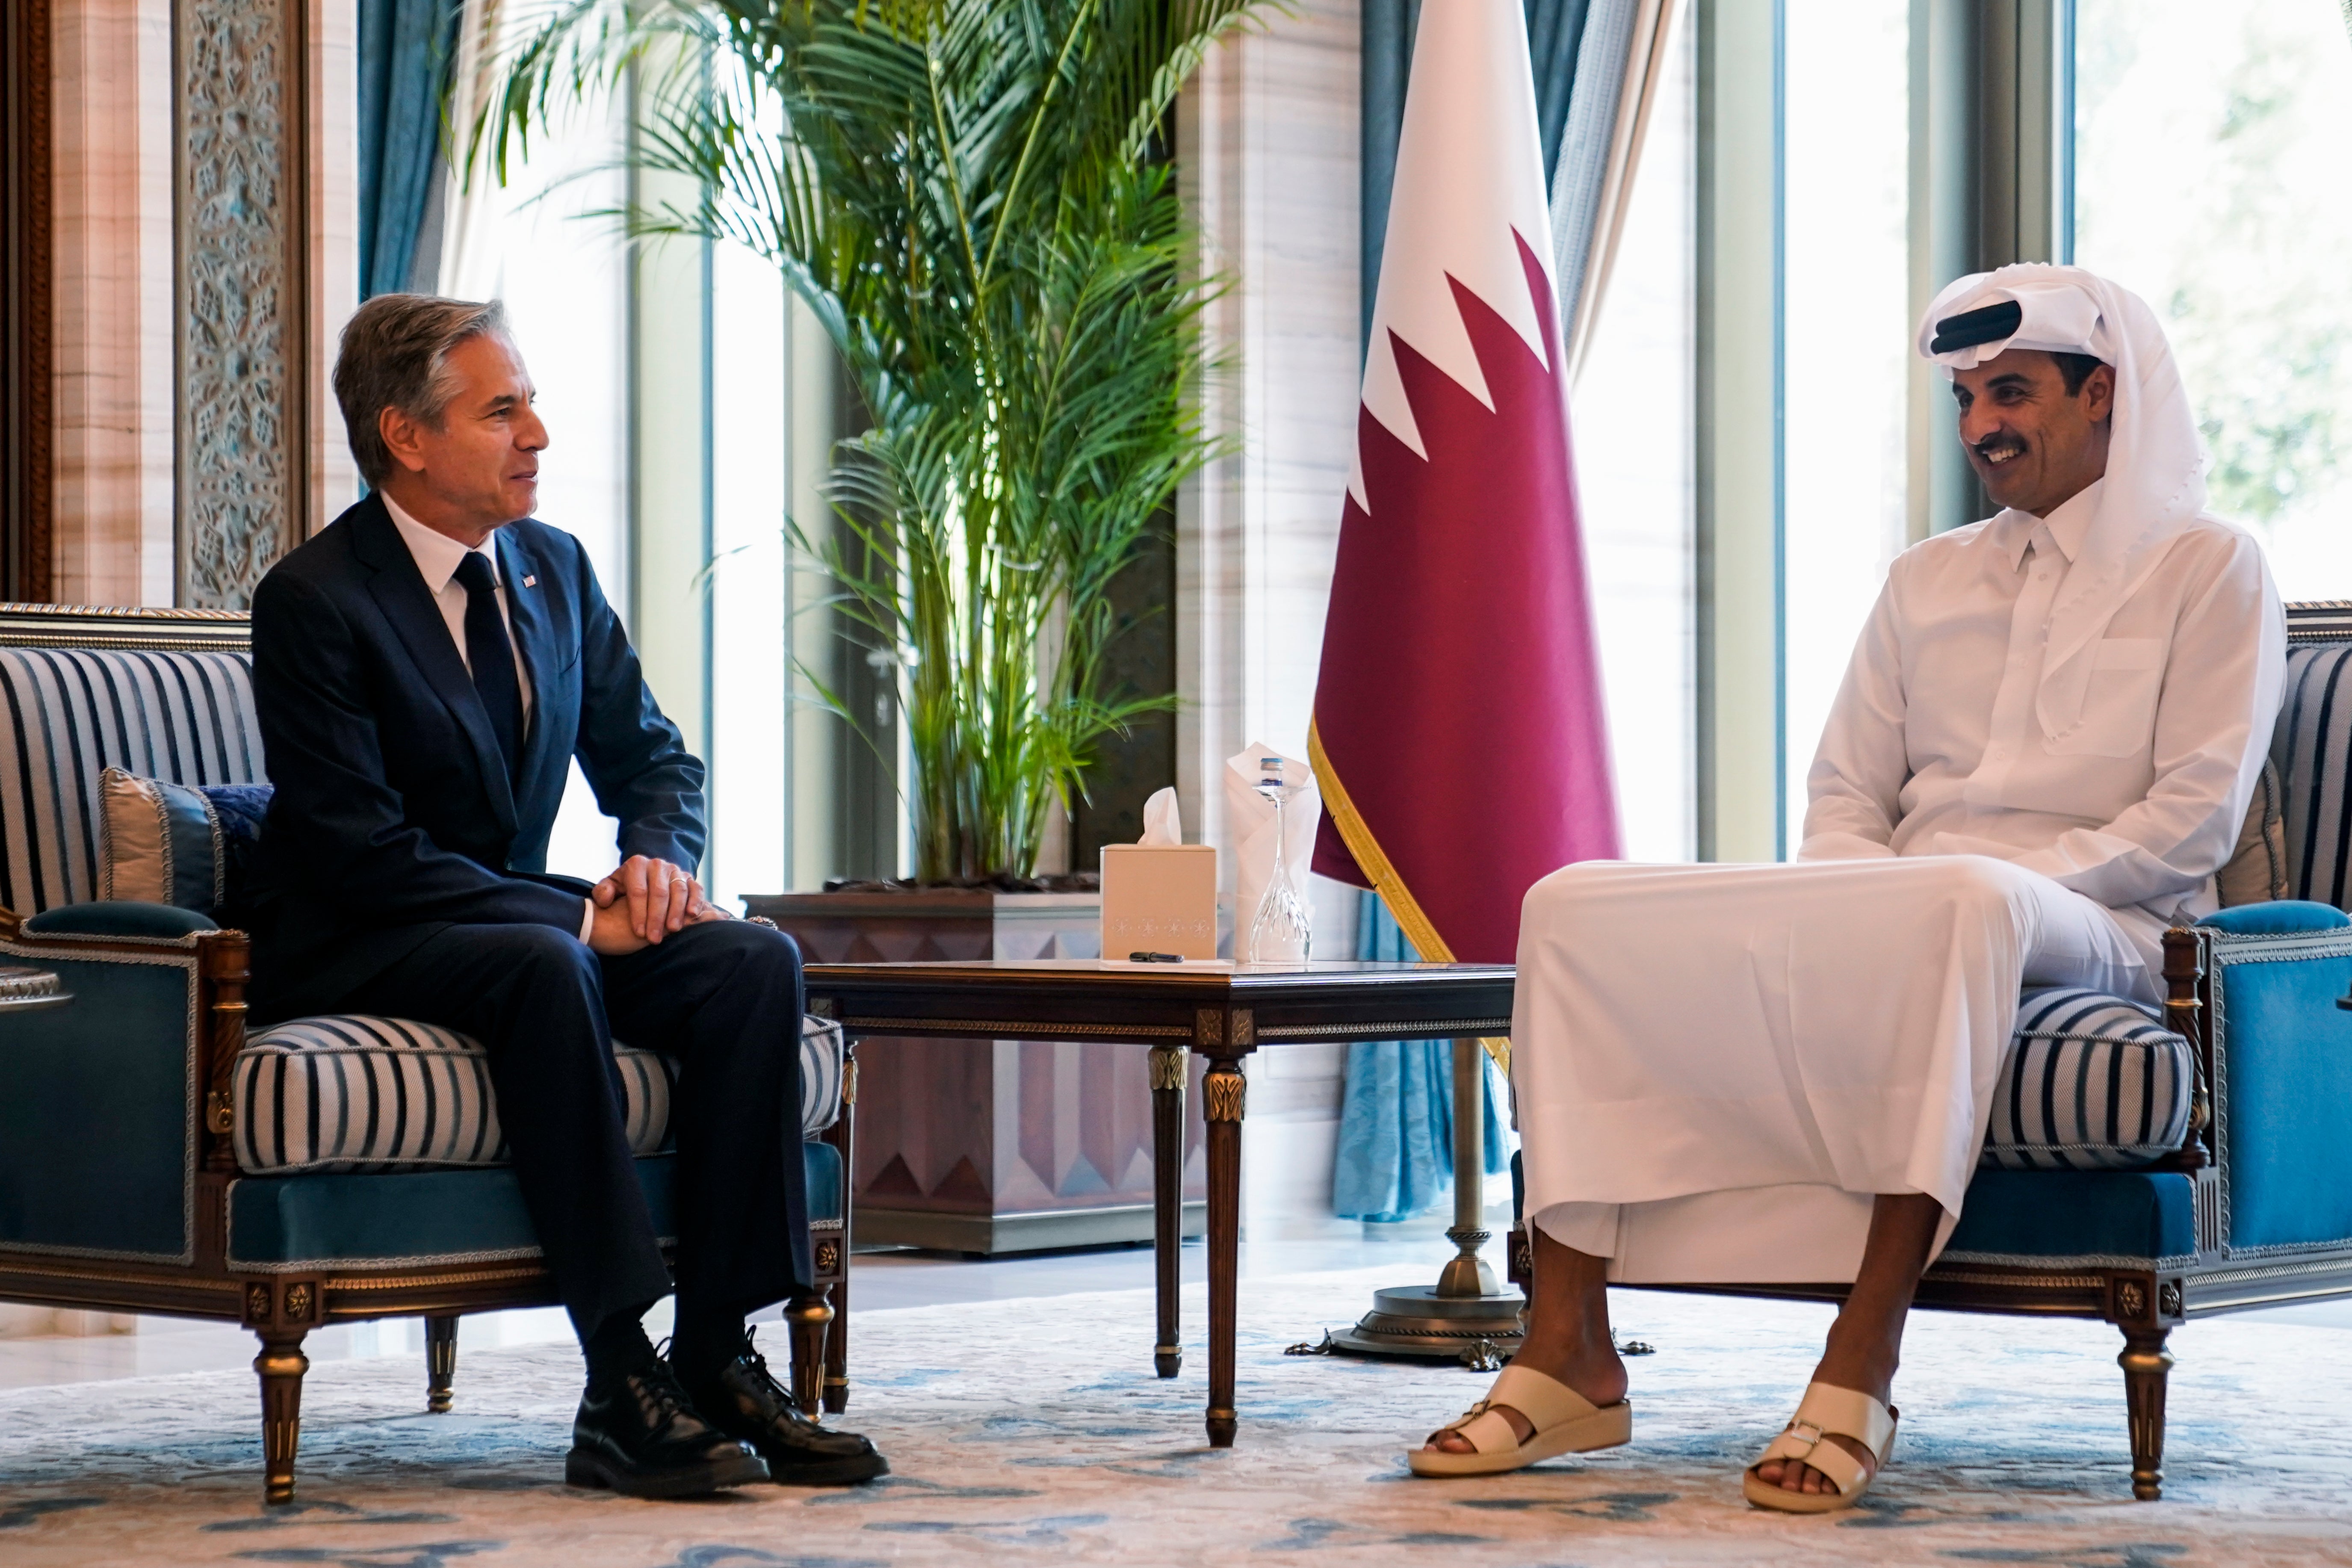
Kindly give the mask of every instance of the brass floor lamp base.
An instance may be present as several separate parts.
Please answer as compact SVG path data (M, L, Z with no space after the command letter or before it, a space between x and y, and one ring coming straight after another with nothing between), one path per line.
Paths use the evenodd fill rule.
M1453 1141L1455 1224L1445 1232L1457 1255L1444 1265L1437 1285L1376 1289L1373 1308L1350 1330L1327 1333L1321 1345L1293 1347L1300 1352L1457 1361L1475 1371L1496 1371L1520 1345L1522 1297L1517 1289L1500 1286L1478 1254L1491 1234L1483 1227L1483 1164L1486 1054L1480 1039L1465 1037L1453 1041Z
M1520 1310L1524 1300L1515 1289L1473 1297L1442 1297L1435 1287L1419 1286L1376 1289L1373 1308L1352 1328L1328 1334L1326 1344L1330 1352L1384 1357L1458 1361L1476 1370L1494 1370L1517 1350L1521 1335Z

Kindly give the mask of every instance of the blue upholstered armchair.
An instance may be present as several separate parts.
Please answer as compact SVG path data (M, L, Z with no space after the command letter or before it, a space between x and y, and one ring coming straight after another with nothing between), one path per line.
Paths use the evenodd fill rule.
M396 1019L302 1019L248 1036L243 1023L247 940L197 905L223 853L221 821L212 810L161 812L149 843L104 845L103 771L174 784L215 786L262 782L243 615L0 606L0 963L46 972L0 982L0 1054L10 1092L0 1098L0 1300L239 1321L259 1336L268 1500L291 1500L306 1334L329 1323L420 1315L426 1322L428 1408L449 1409L459 1315L553 1302L552 1285L502 1151L483 1057L470 1039ZM818 1286L790 1307L794 1396L808 1412L845 1407L848 1244L845 1194L856 1072L836 1027L813 1022L803 1030L803 1144ZM670 1079L662 1058L615 1049L639 1177L658 1226L669 1226L673 1156L666 1151ZM139 890L172 902L108 896L144 879Z
M2352 1293L2352 603L2292 606L2286 692L2267 773L2223 894L2243 900L2166 938L2168 1003L2159 1021L2128 1003L2084 992L2040 992L2023 999L2013 1054L1996 1097L1988 1146L1948 1248L1923 1279L1917 1304L1951 1310L2104 1319L2120 1328L2135 1497L2160 1497L2169 1333L2188 1319ZM1843 1286L1692 1286L1723 1293L1837 1300ZM1527 1279L1525 1231L1515 1226L1509 1258L1513 1279Z

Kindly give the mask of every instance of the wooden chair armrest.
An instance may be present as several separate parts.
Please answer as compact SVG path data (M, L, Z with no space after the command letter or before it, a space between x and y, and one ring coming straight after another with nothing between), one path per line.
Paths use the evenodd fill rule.
M232 929L198 937L201 1018L199 1031L203 1083L206 1086L204 1123L206 1139L205 1163L209 1170L235 1172L233 1068L246 1038L246 991L250 976L248 935Z
M2189 1142L2166 1163L2169 1169L2194 1169L2210 1163L2214 1157L2211 1094L2213 1066L2210 1028L2210 966L2207 957L2213 933L2197 927L2176 924L2163 937L2166 1025L2189 1041L2195 1073L2190 1110Z

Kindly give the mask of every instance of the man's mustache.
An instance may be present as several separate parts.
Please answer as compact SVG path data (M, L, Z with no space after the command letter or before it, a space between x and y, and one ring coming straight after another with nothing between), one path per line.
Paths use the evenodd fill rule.
M1989 464L1997 464L2013 459L2024 454L2028 447L2022 438L2006 431L1995 433L1974 444L1970 449L1979 459Z

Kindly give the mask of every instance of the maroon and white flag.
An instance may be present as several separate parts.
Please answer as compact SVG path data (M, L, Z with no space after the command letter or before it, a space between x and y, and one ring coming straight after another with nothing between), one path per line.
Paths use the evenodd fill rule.
M1425 961L1513 960L1522 899L1534 881L1571 860L1616 858L1619 837L1569 440L1566 363L1558 315L1537 112L1521 0L1438 0L1421 8L1361 395L1357 459L1346 499L1309 742L1326 810L1313 864L1322 874L1376 889Z

